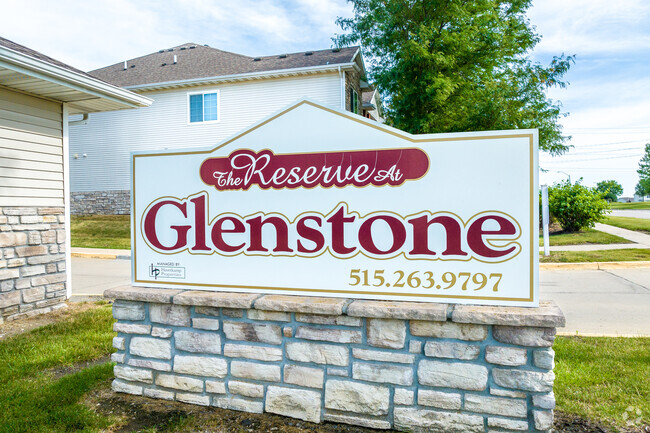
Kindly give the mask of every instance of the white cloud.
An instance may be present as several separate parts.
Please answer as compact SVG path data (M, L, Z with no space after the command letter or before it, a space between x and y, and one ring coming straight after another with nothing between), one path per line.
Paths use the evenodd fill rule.
M557 54L563 53L585 55L596 53L607 53L619 55L623 52L628 53L640 50L647 50L650 45L650 29L648 25L650 17L650 3L645 0L628 0L624 1L600 0L534 0L533 6L528 13L533 25L536 25L538 33L543 37L537 48L538 52Z

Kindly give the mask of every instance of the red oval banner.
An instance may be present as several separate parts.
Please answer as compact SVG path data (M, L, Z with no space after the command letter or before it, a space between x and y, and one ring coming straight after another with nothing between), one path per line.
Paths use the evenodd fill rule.
M416 180L425 175L429 168L429 159L425 152L416 148L359 151L289 154L274 154L270 149L257 152L247 149L241 149L233 152L227 157L206 159L201 165L200 176L204 183L214 186L218 190L247 190L253 185L258 185L261 189L306 188L321 186L327 188L333 186L339 187L352 186L361 187L369 185L380 186L386 185L397 186L408 180Z

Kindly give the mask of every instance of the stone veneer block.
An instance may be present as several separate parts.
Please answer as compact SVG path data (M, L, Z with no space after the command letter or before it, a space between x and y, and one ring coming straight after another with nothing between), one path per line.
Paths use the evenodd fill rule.
M169 304L151 304L149 308L149 313L151 322L174 326L185 327L190 327L190 311L189 307Z
M519 366L527 364L527 352L525 349L508 347L493 346L486 347L485 357L487 362L494 364L509 366Z
M220 408L225 409L247 412L252 413L262 413L264 407L262 401L253 401L241 398L237 398L232 396L230 397L224 397L214 398L212 405Z
M325 389L325 408L376 416L388 414L390 389L382 386L368 385L352 381L331 379L327 381Z
M203 392L203 381L199 379L167 374L158 374L155 380L156 385L164 387L183 391L194 392Z
M555 376L553 371L543 372L509 369L499 369L495 368L491 371L495 383L506 388L511 388L519 390L535 392L551 392L553 388L553 384Z
M410 386L413 382L413 368L404 366L380 365L367 363L355 362L353 364L353 378L358 380L385 383L389 383L397 385Z
M186 291L175 296L173 300L174 304L200 306L245 309L247 309L251 307L255 299L259 297L259 294L220 292L196 291Z
M324 382L324 373L323 369L293 365L284 365L284 383L313 388L323 388Z
M342 315L344 306L349 302L348 299L313 297L286 295L265 295L255 301L255 309L262 310L291 312L313 314L336 315Z
M123 286L106 290L104 293L105 298L120 300L139 301L157 303L171 303L174 296L183 292L183 290L145 287L135 287L128 285L130 286Z
M548 348L546 349L538 349L533 352L533 362L535 366L544 369L551 370L555 367L554 358L555 354L554 349Z
M433 407L443 409L450 409L459 410L462 405L462 398L461 394L421 389L418 393L418 404L420 405Z
M500 418L488 417L488 427L510 430L526 431L529 427L528 421L520 420L516 420L505 418Z
M321 422L321 392L275 386L269 386L266 393L266 404L265 409L268 412L300 419L315 423Z
M290 313L281 312L273 311L267 311L251 309L247 311L247 317L252 320L269 321L278 321L287 322L291 321L291 317Z
M418 380L420 384L424 385L448 388L455 388L465 390L481 391L487 388L488 375L488 371L486 367L480 365L465 363L423 360L419 362L418 373Z
M221 358L198 356L184 356L176 355L174 358L174 365L173 369L175 373L188 374L198 376L204 376L222 378L226 376L228 368L226 360Z
M406 327L405 322L401 320L385 319L367 319L367 342L372 346L396 349L400 349L404 347L406 334Z
M353 348L352 350L354 358L371 361L389 362L407 364L412 364L415 360L415 356L411 354L406 354L402 353L367 349Z
M424 352L426 356L431 357L456 359L469 360L473 360L478 358L480 353L480 347L481 346L455 342L442 342L430 341L425 344Z
M140 321L145 319L145 312L144 303L140 302L127 301L119 300L119 299L114 302L112 310L113 317L118 320L125 320Z
M389 421L378 419L336 413L326 412L323 418L326 421L338 423L342 423L365 427L376 429L391 429L391 424Z
M287 342L285 348L288 359L299 362L311 362L319 364L328 364L340 366L347 366L349 363L349 356L347 347L325 344L294 342Z
M399 405L413 405L414 401L414 391L407 389L400 388L396 388L394 392L394 404Z
M565 327L565 321L564 315L554 301L541 300L539 308L517 307L478 306L470 305L455 305L451 318L453 322L493 325L544 327Z
M347 313L350 316L374 318L413 320L420 320L443 321L447 321L447 304L433 303L401 302L362 300L355 300L348 306Z
M168 340L162 340L154 338L144 337L132 337L129 347L130 354L145 357L171 360L171 342Z
M151 330L151 325L136 324L132 324L122 323L117 322L113 324L113 330L114 332L130 334L149 334Z
M240 381L230 380L228 383L228 390L230 393L252 398L260 398L264 397L264 389L263 385Z
M297 328L296 338L310 340L323 341L339 343L355 343L357 344L362 342L362 335L361 331L353 330L332 329L324 328L316 328L301 326Z
M137 385L125 382L118 379L114 379L111 386L113 391L135 395L143 395L143 388L141 385Z
M413 321L410 321L410 330L412 335L426 337L456 339L470 341L484 341L487 337L487 327L483 325L465 324L458 324L450 322Z
M228 357L239 358L245 358L263 361L282 361L282 348L269 347L227 343L224 346L224 355Z
M483 416L458 413L453 413L414 408L399 407L394 409L394 427L399 430L414 431L423 431L454 433L484 433Z
M210 397L201 395L186 393L176 393L176 400L180 402L204 406L209 406L210 402Z
M358 327L362 325L362 319L355 317L351 317L343 315L338 316L328 315L308 314L296 313L295 316L296 321L301 322L316 324L327 325L338 325L354 327Z
M223 330L227 339L232 340L267 343L270 344L280 344L282 340L281 326L270 324L262 324L238 322L223 322Z
M221 342L219 334L203 332L202 333L182 330L183 331L176 331L174 335L175 339L175 347L178 349L190 352L217 354L221 354Z
M238 361L232 360L230 366L230 374L235 377L247 379L275 382L279 382L281 377L281 370L279 365L261 364L242 361Z
M493 335L496 340L503 343L531 347L551 347L554 341L555 333L556 333L555 328L523 327L500 326L494 326L493 331Z
M220 329L220 322L218 319L202 318L197 317L192 319L192 327L196 329L209 330L215 331Z
M149 359L130 358L127 363L131 366L138 367L167 372L171 371L171 365L166 362L147 360Z
M497 397L492 397L470 394L469 393L465 395L465 409L473 412L514 417L525 418L527 413L527 405L525 400L513 399Z
M153 375L151 370L129 367L121 365L115 365L114 368L114 373L117 378L127 381L134 382L141 382L150 384L153 383Z

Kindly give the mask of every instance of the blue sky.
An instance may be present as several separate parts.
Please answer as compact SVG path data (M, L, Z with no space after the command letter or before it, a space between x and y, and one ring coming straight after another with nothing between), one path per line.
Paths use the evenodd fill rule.
M90 70L187 42L205 44L225 50L254 56L327 48L331 46L331 37L340 30L335 23L336 16L351 16L353 8L343 0L241 0L230 2L206 0L168 0L164 2L149 0L73 1L66 0L0 0L0 35L84 70ZM561 120L574 148L563 157L540 156L540 166L550 171L540 174L540 183L551 183L571 177L572 182L583 176L585 185L593 186L599 180L614 179L624 185L625 195L632 195L638 178L636 170L645 143L650 141L650 2L643 0L535 0L528 15L543 38L533 54L534 58L545 64L555 55L563 53L577 55L577 61L567 76L570 87L552 90L549 96L562 102L565 111L571 114Z

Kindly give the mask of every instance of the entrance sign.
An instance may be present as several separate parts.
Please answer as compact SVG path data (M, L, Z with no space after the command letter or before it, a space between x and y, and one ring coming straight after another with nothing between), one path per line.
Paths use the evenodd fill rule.
M303 100L211 149L188 150L133 153L132 158L132 285L189 288L210 290L474 304L538 306L538 243L537 130L526 130L471 133L411 135L344 112Z

